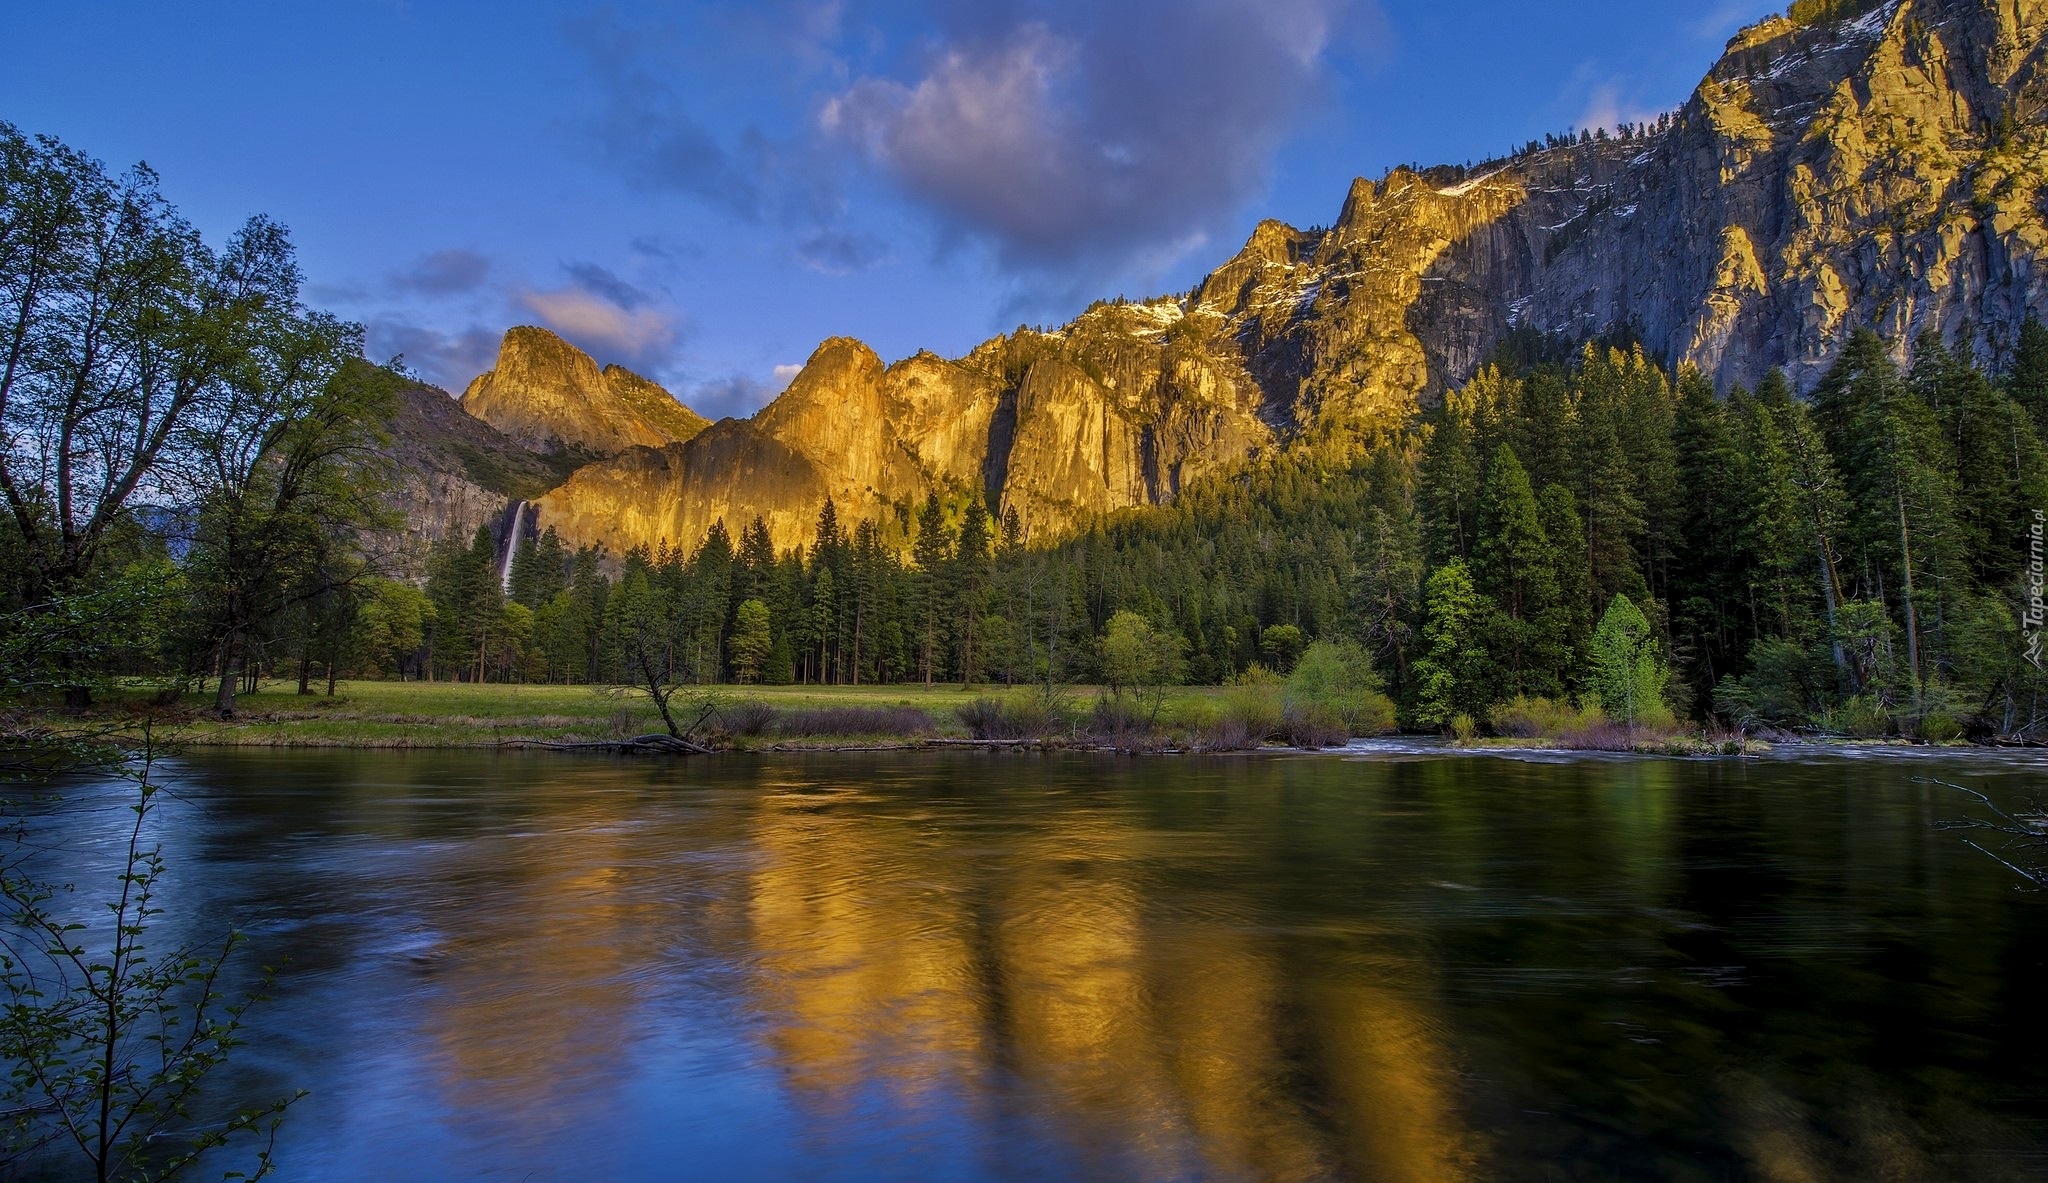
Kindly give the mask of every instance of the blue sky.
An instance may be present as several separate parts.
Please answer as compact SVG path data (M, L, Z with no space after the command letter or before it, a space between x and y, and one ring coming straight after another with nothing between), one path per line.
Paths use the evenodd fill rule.
M7 19L15 49L0 77L0 119L61 138L117 166L147 160L173 202L212 238L261 211L291 227L314 303L364 323L374 357L403 353L412 369L456 391L489 361L506 326L547 323L595 354L651 376L709 415L750 413L776 391L824 336L856 335L890 360L924 348L952 356L1019 324L1060 323L1095 297L1183 292L1234 251L1261 217L1308 225L1332 221L1350 180L1400 164L1479 160L1547 132L1643 117L1681 103L1734 31L1773 10L1768 2L1593 0L1558 6L1483 0L769 0L717 3L360 0L324 3L78 3L17 5Z

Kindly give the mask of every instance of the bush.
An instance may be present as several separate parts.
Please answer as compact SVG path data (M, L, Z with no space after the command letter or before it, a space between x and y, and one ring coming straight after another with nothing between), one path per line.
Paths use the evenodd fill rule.
M1606 723L1606 717L1596 706L1576 707L1568 701L1518 695L1492 709L1488 717L1488 725L1495 735L1510 738L1553 738Z
M1394 705L1382 692L1382 683L1363 648L1352 640L1319 640L1303 651L1286 685L1284 701L1287 708L1344 730L1347 738L1351 735L1381 734L1394 729Z
M1283 738L1292 747L1308 749L1343 746L1350 739L1351 729L1335 714L1319 707L1290 706L1283 716L1281 731Z
M1451 734L1458 743L1468 743L1476 737L1477 727L1472 715L1460 711L1450 719Z
M784 712L770 723L776 734L791 737L844 736L927 736L937 733L937 723L927 711L910 705L882 706L847 705L803 709Z
M1963 725L1949 712L1938 708L1929 712L1921 719L1918 729L1918 736L1923 740L1935 743L1948 743L1961 739L1965 733Z
M1220 697L1219 710L1219 723L1244 732L1255 740L1252 747L1280 733L1283 717L1283 700L1279 679L1256 664L1228 687Z
M1085 724L1086 731L1090 738L1099 743L1125 750L1144 750L1161 746L1155 732L1153 714L1134 701L1107 695L1097 700Z
M1021 692L1004 697L982 697L956 708L956 716L974 739L1008 741L1033 739L1042 740L1064 735L1071 728L1071 708L1063 690L1053 687Z
M1886 737L1891 732L1891 721L1889 713L1878 699L1871 695L1858 695L1849 699L1828 716L1826 728L1852 738L1872 739Z
M1555 737L1556 746L1564 750L1625 752L1634 750L1639 738L1638 730L1597 715L1595 720L1559 733Z
M1269 733L1253 730L1242 718L1233 718L1226 712L1192 727L1190 734L1190 747L1197 752L1218 752L1256 750L1265 743Z
M744 701L720 707L717 714L719 728L729 735L736 737L758 737L764 735L776 721L778 712L772 705L756 701Z

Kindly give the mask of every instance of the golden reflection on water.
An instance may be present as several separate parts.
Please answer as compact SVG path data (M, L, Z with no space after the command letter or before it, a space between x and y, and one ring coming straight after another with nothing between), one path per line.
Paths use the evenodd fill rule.
M2039 1133L2007 1112L2040 1078L2021 1001L2039 995L2038 912L1934 825L1940 806L1850 768L1666 762L1342 761L788 760L693 766L420 759L368 761L358 780L291 782L255 760L235 809L195 817L179 858L216 857L224 883L305 922L273 938L301 954L278 1007L252 1012L315 1054L292 1072L314 1088L293 1153L327 1156L305 1178L370 1178L380 1134L420 1153L390 1177L662 1177L677 1163L703 1177L1464 1181L1561 1177L1810 1180L2021 1178L2038 1161Z
M1192 918L1147 875L1149 834L1109 810L1054 810L985 858L940 857L932 832L822 805L817 794L770 794L756 813L753 845L761 859L746 885L758 959L749 989L785 1075L820 1117L837 1118L861 1090L881 1085L906 1101L982 1090L994 1068L1016 1074L1086 1153L1091 1133L1104 1139L1100 1152L1136 1148L1128 1178L1187 1178L1186 1147L1226 1177L1305 1181L1339 1174L1399 1182L1467 1179L1476 1144L1458 1112L1424 967L1399 959L1370 967L1371 980L1290 981L1273 947L1231 917Z

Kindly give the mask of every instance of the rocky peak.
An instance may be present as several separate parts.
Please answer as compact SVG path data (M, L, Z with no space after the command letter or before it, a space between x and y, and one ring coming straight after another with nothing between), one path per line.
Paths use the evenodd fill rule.
M1470 170L1406 168L1353 182L1327 232L1265 222L1184 300L1099 302L1062 329L996 337L957 362L922 353L888 366L856 340L826 340L786 391L752 420L584 470L546 502L581 542L694 544L711 520L764 517L780 547L802 543L826 494L846 520L900 522L927 491L960 500L976 489L1042 539L1107 512L1172 499L1185 482L1295 440L1338 441L1404 422L1420 404L1467 380L1512 330L1531 329L1573 340L1627 333L1664 362L1695 366L1725 390L1780 367L1810 386L1855 328L1871 325L1906 349L1924 331L2001 363L2025 317L2048 315L2048 0L1805 0L1793 12L1744 29L1682 107L1650 127L1555 141ZM546 362L515 357L481 380L511 388L585 389L591 375L563 345ZM580 440L529 409L507 420ZM580 424L601 416L582 408L560 419ZM471 391L481 414L496 390Z
M474 379L462 397L462 408L523 445L541 452L587 457L613 456L633 446L657 447L687 439L703 429L707 422L657 385L619 366L608 366L600 371L593 359L546 328L519 325L505 333L495 368Z

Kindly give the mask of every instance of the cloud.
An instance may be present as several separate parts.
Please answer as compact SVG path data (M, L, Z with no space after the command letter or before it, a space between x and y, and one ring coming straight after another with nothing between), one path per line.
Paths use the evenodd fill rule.
M628 248L633 254L646 260L668 264L704 258L706 251L701 245L684 239L663 235L650 234L637 236L629 241Z
M772 374L778 391L785 389L804 368L802 364L781 364L773 367Z
M702 382L692 387L684 401L700 414L710 419L750 417L771 401L786 388L786 380L769 383L748 375L734 374Z
M447 332L388 317L380 317L367 322L365 353L374 360L402 355L406 369L429 383L454 392L461 392L473 378L494 365L502 333L478 325Z
M676 29L660 26L629 26L607 11L573 22L570 35L584 47L602 91L600 109L588 127L597 150L637 189L686 195L750 223L823 223L836 217L842 204L818 147L802 138L774 138L753 124L725 139L711 129L676 85L686 37Z
M890 252L887 244L871 235L833 230L824 230L796 244L796 255L807 267L824 274L838 276L864 271L888 261Z
M654 300L653 294L626 280L611 270L593 262L563 263L563 271L580 286L627 311L633 311Z
M1622 88L1619 83L1609 82L1593 87L1574 126L1583 129L1613 129L1624 123L1642 123L1653 122L1661 112L1641 104L1624 101Z
M1684 26L1687 32L1697 39L1719 41L1732 36L1737 30L1766 16L1782 10L1781 4L1767 7L1756 0L1723 0L1707 6L1700 14Z
M491 267L491 261L479 253L464 249L453 248L429 252L387 278L386 287L394 293L437 296L458 294L473 291L485 282Z
M594 356L601 363L617 361L653 378L672 366L682 336L672 317L653 307L628 308L601 295L577 286L546 291L528 291L518 294L517 303L551 329Z
M1301 116L1322 97L1338 27L1372 11L1360 0L1135 0L1114 6L1062 0L1034 7L1037 20L990 22L938 45L914 77L859 76L821 105L818 127L828 138L849 148L954 233L987 242L1006 266L1028 269L1106 269L1190 240L1239 209L1265 187L1276 153Z

